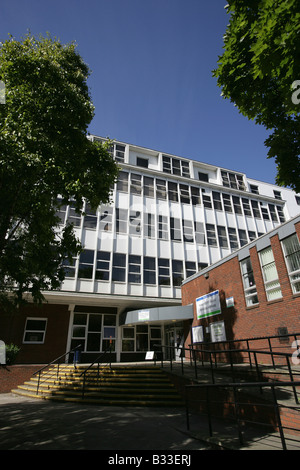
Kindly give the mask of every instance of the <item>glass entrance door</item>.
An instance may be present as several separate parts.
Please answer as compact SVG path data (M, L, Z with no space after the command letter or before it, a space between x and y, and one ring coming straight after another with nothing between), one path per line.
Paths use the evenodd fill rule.
M184 333L182 323L173 325L165 325L165 344L167 347L165 353L166 359L179 360L181 357L181 352L182 352L180 348L184 346Z

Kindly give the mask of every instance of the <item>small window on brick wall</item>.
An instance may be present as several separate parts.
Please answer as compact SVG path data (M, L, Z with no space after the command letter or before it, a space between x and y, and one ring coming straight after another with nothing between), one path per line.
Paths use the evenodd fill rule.
M31 343L40 344L44 343L45 336L47 323L47 319L43 318L32 318L28 317L26 320L23 343Z
M271 246L260 252L260 261L262 269L266 293L269 301L277 299L282 297L281 287L279 282L277 270L273 254Z
M294 235L288 237L282 241L283 252L284 252L286 264L289 275L290 281L292 288L294 294L300 293L300 245L298 237L295 233Z
M240 263L243 282L244 292L247 308L258 304L257 290L256 287L253 270L251 261L249 256Z

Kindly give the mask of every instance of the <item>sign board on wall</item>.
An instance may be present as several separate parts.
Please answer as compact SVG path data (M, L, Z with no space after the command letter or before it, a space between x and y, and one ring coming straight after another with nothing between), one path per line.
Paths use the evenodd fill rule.
M196 327L192 327L192 340L193 344L203 342L203 327L201 326L194 326Z
M226 341L225 325L223 320L219 322L215 322L210 324L211 341L214 342Z
M221 312L219 293L219 290L215 291L200 297L196 299L196 307L197 319L207 318L208 317L222 313Z
M141 310L139 311L138 312L138 321L149 321L150 317L150 311L148 310Z

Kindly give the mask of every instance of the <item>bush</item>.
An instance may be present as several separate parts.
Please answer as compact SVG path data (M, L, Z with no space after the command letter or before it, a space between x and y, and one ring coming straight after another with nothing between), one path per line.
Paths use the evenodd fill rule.
M7 365L12 365L14 362L18 353L19 353L20 349L19 347L13 344L7 344L6 347L6 361Z

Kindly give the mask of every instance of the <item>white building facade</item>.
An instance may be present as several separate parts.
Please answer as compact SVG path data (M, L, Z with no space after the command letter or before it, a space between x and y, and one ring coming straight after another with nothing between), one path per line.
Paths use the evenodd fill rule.
M112 191L112 201L110 205L101 206L94 212L85 206L83 215L76 214L72 204L61 209L60 214L62 225L73 222L76 234L84 248L83 253L70 265L66 265L66 277L60 291L46 293L47 300L52 304L67 304L70 312L69 330L66 334L66 351L81 343L86 358L95 356L111 345L117 361L126 361L142 359L147 351L151 351L159 345L171 345L176 341L182 344L193 318L193 307L181 307L181 285L183 280L240 248L300 213L300 196L288 189L250 179L245 174L208 164L121 142L115 142L110 149L120 166L118 181ZM91 135L92 139L105 140Z

